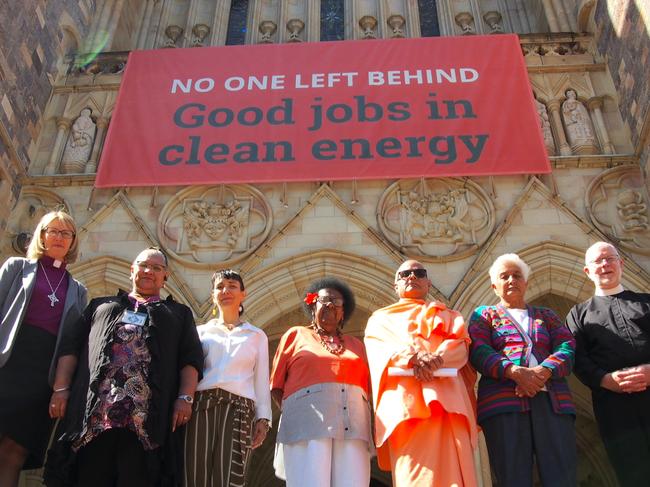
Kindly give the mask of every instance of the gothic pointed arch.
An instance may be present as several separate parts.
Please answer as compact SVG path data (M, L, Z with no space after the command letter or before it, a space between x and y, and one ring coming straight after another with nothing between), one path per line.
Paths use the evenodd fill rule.
M74 264L70 266L70 271L74 278L83 283L88 288L88 299L104 296L108 296L115 295L118 290L130 291L132 287L132 283L130 279L130 269L131 263L127 260L116 257L105 256ZM182 291L175 282L167 280L160 296L165 299L170 294L175 301L191 306L186 300Z
M392 286L395 269L370 259L342 251L320 250L299 255L277 263L260 271L246 276L247 285L246 316L253 324L264 329L268 336L270 342L277 341L290 326L304 324L307 319L302 313L301 308L304 290L312 280L326 276L336 277L345 281L354 292L356 301L356 310L350 321L346 326L346 332L359 336L363 334L367 317L374 311L395 301L396 297ZM429 298L446 301L445 297L436 289L432 287Z
M520 256L531 268L531 272L526 296L528 303L549 294L566 298L575 303L584 301L593 295L593 286L586 276L583 270L585 249L553 241L544 241L519 249L511 250ZM492 289L488 272L491 261L485 263L484 271L478 274L465 288L455 301L453 307L459 311L465 316L469 316L478 305L495 304L498 300ZM650 285L650 275L633 262L630 262L622 279L624 287L632 289L647 289Z

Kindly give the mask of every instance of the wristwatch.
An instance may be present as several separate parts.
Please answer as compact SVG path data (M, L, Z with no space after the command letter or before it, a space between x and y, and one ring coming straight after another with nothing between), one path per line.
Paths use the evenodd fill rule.
M194 401L193 397L191 395L187 394L180 394L178 397L178 399L180 399L188 403L188 404L192 404Z

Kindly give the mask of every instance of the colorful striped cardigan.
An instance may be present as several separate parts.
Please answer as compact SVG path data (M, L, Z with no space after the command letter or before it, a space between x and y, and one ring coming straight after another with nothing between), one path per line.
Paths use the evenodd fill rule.
M517 397L515 393L516 382L505 378L506 369L511 365L528 366L531 353L535 356L539 364L549 369L553 374L546 384L554 412L560 414L575 414L575 407L565 378L570 374L574 363L575 341L569 330L552 310L540 307L528 306L529 317L532 318L528 341L520 329L512 320L503 305L481 306L474 311L469 322L469 332L472 342L470 346L470 361L481 375L478 388L478 423L493 415L508 412L522 412L530 410L529 398Z

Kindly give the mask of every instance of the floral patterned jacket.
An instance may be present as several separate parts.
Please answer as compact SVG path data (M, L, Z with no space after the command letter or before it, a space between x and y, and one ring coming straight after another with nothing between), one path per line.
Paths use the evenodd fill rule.
M575 414L575 407L565 378L570 374L574 363L575 341L570 331L553 311L547 308L528 306L530 325L529 333L525 332L502 305L478 307L471 316L468 329L472 342L470 346L470 361L481 375L478 391L478 423L492 415L508 412L521 412L530 410L530 400L525 397L517 397L515 393L516 382L504 377L507 368L513 365L528 366L531 356L535 357L538 363L552 372L552 376L546 384L554 412L560 414Z

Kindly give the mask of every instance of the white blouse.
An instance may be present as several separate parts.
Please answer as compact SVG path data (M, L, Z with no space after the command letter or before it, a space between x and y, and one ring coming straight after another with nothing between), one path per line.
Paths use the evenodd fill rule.
M265 418L271 420L271 403L269 373L268 340L266 334L260 329L246 322L230 330L226 326L219 324L214 320L210 320L207 324L198 326L197 330L202 344L205 359L204 366L203 379L199 382L197 390L207 390L217 388L254 400L256 411L256 419Z

